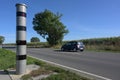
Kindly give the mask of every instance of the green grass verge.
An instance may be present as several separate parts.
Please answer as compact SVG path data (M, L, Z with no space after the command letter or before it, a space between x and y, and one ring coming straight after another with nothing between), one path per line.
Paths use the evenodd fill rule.
M0 50L0 70L5 70L9 68L15 68L16 64L16 54L13 52L9 50L1 49ZM27 57L27 64L34 64L41 65L45 64L45 63L36 59L30 58L32 57Z
M40 66L40 69L35 71L33 71L29 74L22 76L21 80L32 80L31 76L32 77L42 74L48 74L52 72L56 72L58 74L51 75L48 77L41 80L90 80L90 79L83 77L69 71L67 71L63 69L49 64L39 60L29 57L27 57L27 64L35 64ZM5 70L9 68L15 68L16 60L15 56L16 58L16 56L14 52L8 50L2 49L0 49L0 70Z
M15 54L13 54L13 52L8 50L2 49L0 49L0 70L4 69L3 70L10 68L14 68L15 66L15 62L16 64L15 59Z
M61 73L53 75L52 75L46 78L41 79L43 80L89 80L87 78L79 76L75 74L68 71L63 72L65 73Z
M103 52L107 52L120 53L120 50L117 50L119 49L113 46L107 46L97 45L93 45L89 46L91 45L86 45L85 48L85 50L90 51Z

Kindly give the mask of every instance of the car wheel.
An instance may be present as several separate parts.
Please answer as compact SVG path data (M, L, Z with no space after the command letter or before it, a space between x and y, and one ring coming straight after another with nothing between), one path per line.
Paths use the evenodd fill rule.
M61 51L64 51L64 48L61 48Z
M85 50L80 50L82 52Z
M72 50L75 52L77 52L77 49L75 48Z

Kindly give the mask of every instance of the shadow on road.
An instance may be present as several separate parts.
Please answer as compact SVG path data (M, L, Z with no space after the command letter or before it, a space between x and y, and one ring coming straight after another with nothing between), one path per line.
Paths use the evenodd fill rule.
M16 74L16 71L15 70L11 70L7 71L8 70L0 70L0 75L5 75L12 74Z
M63 51L58 49L59 50L53 50L56 52L78 52L76 51L71 51L73 50L69 51L71 50L66 51L68 50Z
M3 70L0 70L0 75L8 75L8 73Z
M11 76L9 75L16 75L16 71L14 70L6 71L8 70L0 70L0 80L13 80Z
M64 51L58 50L53 50L56 52L62 52Z

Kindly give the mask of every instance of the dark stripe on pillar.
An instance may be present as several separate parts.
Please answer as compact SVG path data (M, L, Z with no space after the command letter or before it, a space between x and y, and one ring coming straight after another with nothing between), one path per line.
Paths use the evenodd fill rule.
M25 60L27 56L25 55L17 55L16 58L18 60Z
M17 31L26 31L26 26L17 26Z
M18 45L26 45L26 40L17 40L16 43Z
M26 13L24 12L17 12L17 16L21 16L26 17Z

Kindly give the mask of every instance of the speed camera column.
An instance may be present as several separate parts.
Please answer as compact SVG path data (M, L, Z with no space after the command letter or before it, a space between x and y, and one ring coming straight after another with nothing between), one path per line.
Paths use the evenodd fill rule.
M26 71L26 57L27 59L26 50L26 42L27 44L26 39L26 10L27 6L24 4L18 4L20 3L16 4L16 43L17 47L16 52L16 74L24 74Z

